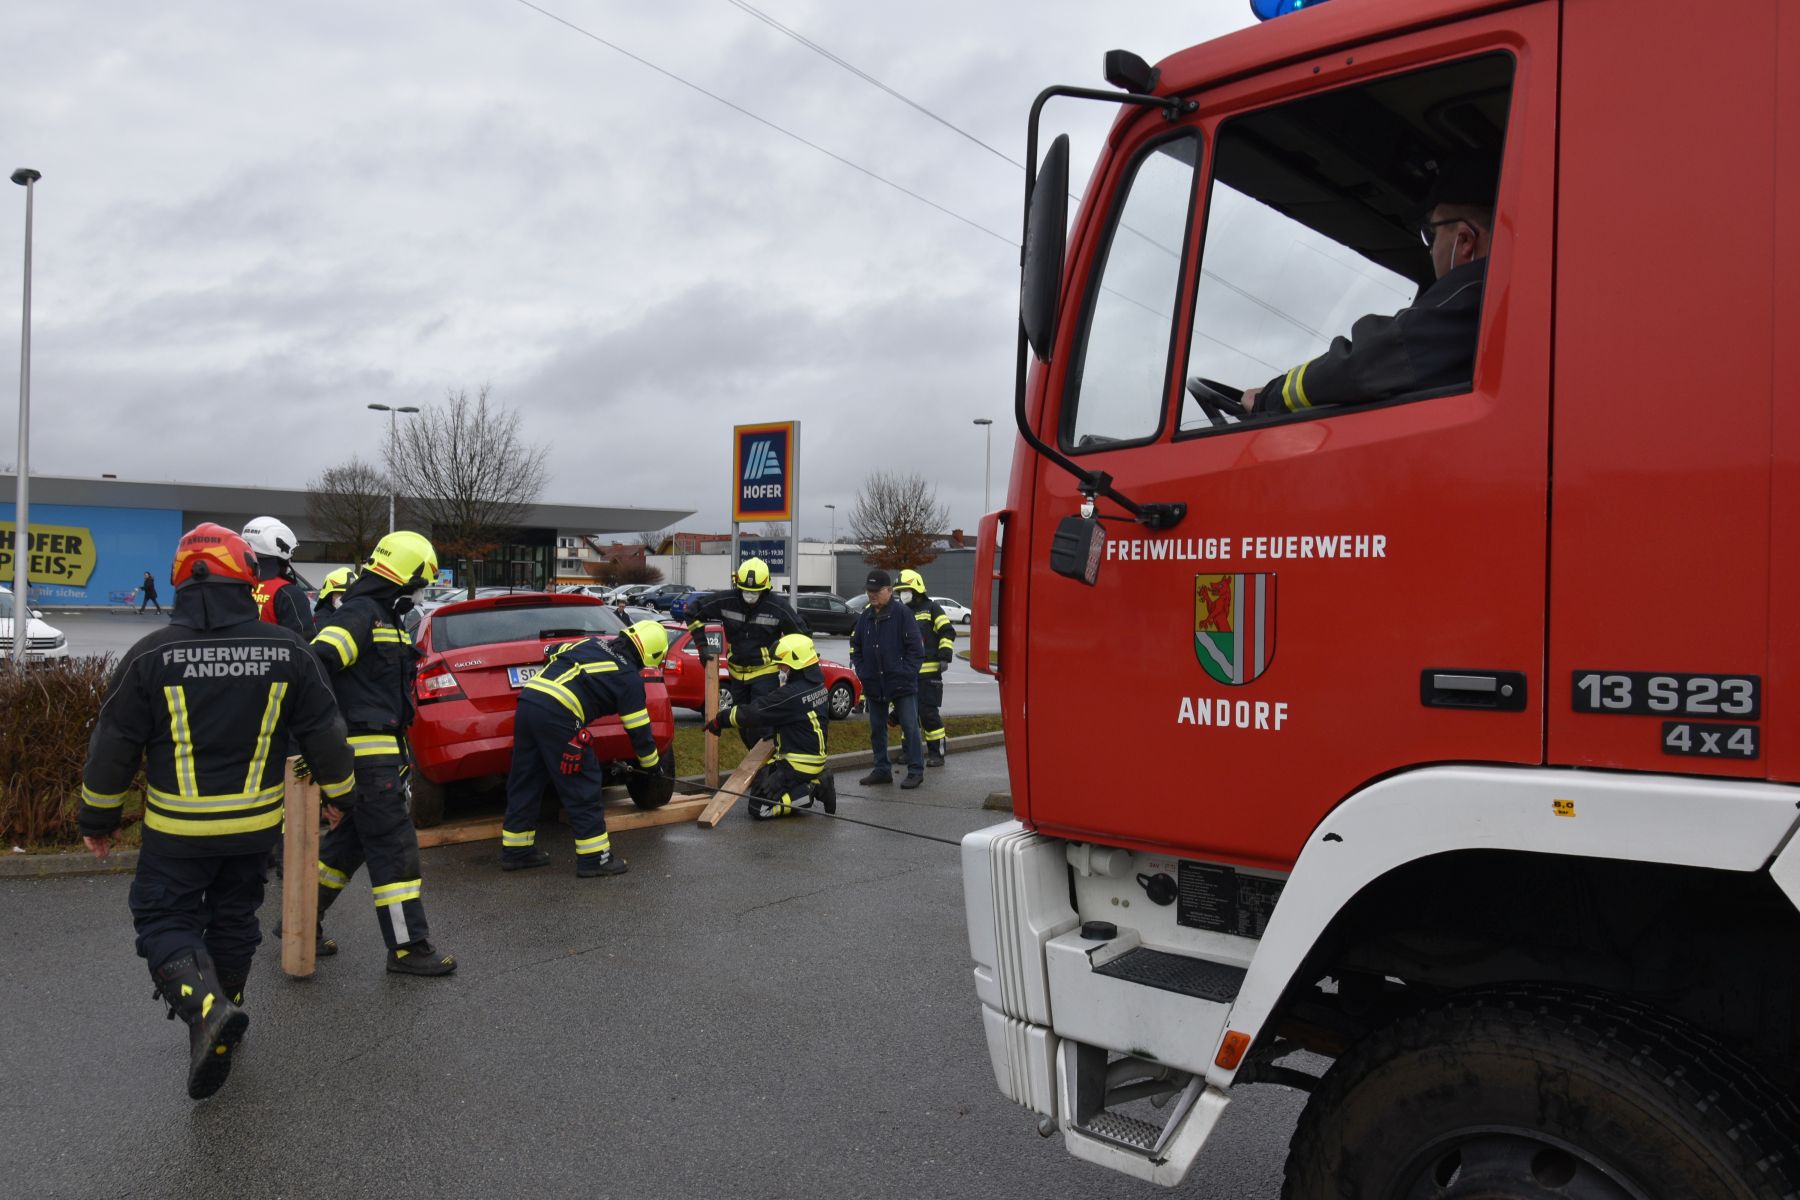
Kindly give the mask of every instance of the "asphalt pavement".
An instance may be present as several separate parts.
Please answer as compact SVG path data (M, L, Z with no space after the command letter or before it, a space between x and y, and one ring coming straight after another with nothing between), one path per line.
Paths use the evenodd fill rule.
M1076 1161L994 1088L968 969L956 839L1005 815L980 809L988 794L1008 790L1001 749L956 754L916 792L856 785L857 770L840 775L841 814L907 833L810 816L755 824L736 811L714 831L686 824L617 835L632 872L616 879L576 880L567 829L553 825L539 837L556 861L544 870L502 874L492 841L424 852L424 896L435 939L458 955L460 971L442 980L387 976L365 875L353 881L327 922L343 949L306 981L282 977L273 938L255 964L247 1001L254 1020L227 1088L199 1105L184 1096L185 1031L166 1021L132 945L124 874L0 882L0 977L8 1003L0 1059L7 1152L0 1194L51 1197L419 1197L816 1198L1273 1197L1300 1097L1276 1086L1240 1090L1190 1181L1171 1193ZM272 889L264 914L271 926L280 901Z

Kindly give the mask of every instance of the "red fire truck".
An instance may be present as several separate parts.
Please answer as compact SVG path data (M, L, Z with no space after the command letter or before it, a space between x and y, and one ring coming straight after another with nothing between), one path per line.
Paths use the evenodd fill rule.
M1147 64L1121 51L1105 56L1109 89L1049 88L1031 110L1015 446L1007 504L981 525L975 629L999 626L998 656L977 638L975 664L1000 676L1016 819L966 838L962 860L975 981L997 1084L1079 1157L1164 1185L1185 1177L1239 1086L1276 1082L1311 1092L1289 1151L1288 1197L1778 1197L1800 1186L1800 707L1780 708L1800 664L1800 14L1794 0L1331 0ZM1441 274L1444 237L1472 257L1483 240L1461 381L1400 388L1412 350L1312 403L1304 388ZM1039 112L1070 100L1120 106L1072 223L1066 138L1037 153ZM1471 158L1491 165L1492 209L1419 227L1443 164ZM1332 1060L1322 1079L1283 1061L1301 1050Z

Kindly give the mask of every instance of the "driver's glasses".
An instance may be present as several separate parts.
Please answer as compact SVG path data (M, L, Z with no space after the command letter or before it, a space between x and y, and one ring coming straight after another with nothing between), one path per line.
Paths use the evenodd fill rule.
M1425 221L1419 226L1418 231L1424 246L1429 250L1433 246L1437 229L1447 225L1464 223L1467 218L1448 218L1443 220L1433 221Z

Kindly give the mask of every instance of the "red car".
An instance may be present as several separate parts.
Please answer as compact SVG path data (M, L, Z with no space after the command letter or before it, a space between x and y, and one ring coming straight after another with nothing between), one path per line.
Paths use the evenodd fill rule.
M509 593L444 604L424 617L414 637L421 656L415 690L417 714L410 736L415 761L411 784L414 822L426 826L442 818L446 788L459 782L509 773L512 752L514 719L519 689L558 647L578 637L620 633L625 623L600 600L581 594ZM617 715L591 722L592 748L612 780L622 777L634 800L649 807L655 803L646 778L624 766L635 762L635 753ZM670 698L657 671L644 671L647 707L664 774L674 776L674 725Z
M698 711L704 710L704 678L690 632L680 625L669 625L670 645L663 676L668 699L671 705ZM830 690L830 715L833 720L847 719L862 703L862 688L859 680L850 668L821 657L820 662L826 683ZM720 695L721 708L730 706L729 693L721 686ZM722 680L728 675L722 660L718 668ZM718 638L721 631L714 625L708 631Z

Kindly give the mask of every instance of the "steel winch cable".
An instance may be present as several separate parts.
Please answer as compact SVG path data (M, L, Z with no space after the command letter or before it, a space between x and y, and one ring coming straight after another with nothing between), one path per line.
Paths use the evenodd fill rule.
M960 848L961 839L953 839L856 818L840 813L826 813L819 807L816 800L805 808L797 805L792 808L792 815L822 817ZM699 791L683 795L725 794L751 802L767 804L772 803L768 798L721 787L711 789L699 784ZM839 792L837 797L879 802L879 798L852 793ZM627 770L666 779L653 771L647 771L630 764Z

